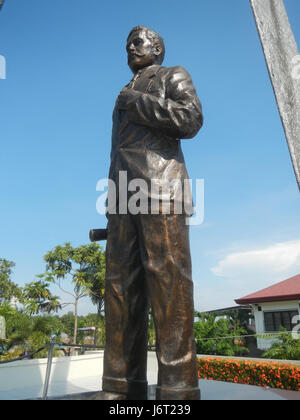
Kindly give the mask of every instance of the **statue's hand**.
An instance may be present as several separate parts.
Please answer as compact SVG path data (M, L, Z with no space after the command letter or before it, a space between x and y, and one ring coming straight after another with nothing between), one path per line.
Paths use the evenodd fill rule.
M124 88L120 93L117 100L119 109L121 109L126 110L129 103L133 100L137 98L138 92L133 90L133 89Z

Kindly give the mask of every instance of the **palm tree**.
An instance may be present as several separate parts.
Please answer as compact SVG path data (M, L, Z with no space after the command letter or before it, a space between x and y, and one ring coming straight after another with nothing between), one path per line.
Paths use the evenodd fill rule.
M48 287L50 285L41 280L25 285L23 292L24 300L26 311L28 313L31 315L41 313L46 313L57 312L61 309L61 305L59 301L57 296L52 295Z

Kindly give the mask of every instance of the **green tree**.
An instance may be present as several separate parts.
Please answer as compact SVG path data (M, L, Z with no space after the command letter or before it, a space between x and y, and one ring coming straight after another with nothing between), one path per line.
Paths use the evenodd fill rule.
M103 316L104 306L105 284L105 270L106 272L105 253L102 247L95 243L85 245L75 248L75 253L74 258L75 262L79 265L80 269L83 274L83 279L88 286L88 294L91 299L92 303L97 306L97 314L101 317Z
M56 334L59 340L63 327L61 320L56 316L31 316L23 311L14 309L7 302L0 307L0 315L5 317L6 321L6 332L7 338L4 342L0 343L0 348L2 345L2 357L6 360L17 357L25 352L31 353L44 346L48 343L52 334ZM48 351L48 347L44 351L36 354L35 358L47 357Z
M199 354L232 356L245 354L249 351L244 345L243 340L238 340L237 337L247 333L246 331L238 326L237 322L231 323L230 320L221 318L216 320L216 316L209 314L198 314L200 320L194 324L194 328L196 341L197 351Z
M24 285L23 294L23 298L26 312L31 315L35 314L57 312L61 309L61 305L57 296L53 296L49 288L50 284L41 280Z
M104 346L105 344L105 320L104 316L100 315L98 313L96 314L89 314L83 317L81 317L81 327L95 327L96 329L95 333L94 334L94 343L95 345ZM92 333L88 334L92 336Z
M90 314L78 317L78 328L95 327L96 329L94 336L94 345L105 346L105 319L102 315L100 318L98 314ZM63 332L71 336L73 335L74 323L75 318L73 312L69 312L61 317L60 320L63 326ZM79 331L77 335L77 344L83 344L84 338L87 334L86 332ZM94 334L92 333L88 333L89 336Z
M8 350L18 347L21 354L25 349L25 343L32 331L34 321L33 318L21 311L19 311L11 307L8 303L4 303L4 304L0 306L0 315L4 317L6 321L6 335L7 339L5 342L5 348Z
M11 281L12 269L15 265L15 263L4 259L0 259L0 305L5 302L10 302L12 298L17 298L18 300L22 300L22 292L21 288Z
M249 324L249 320L254 318L252 311L249 307L249 309L239 308L235 308L237 309L227 310L219 313L219 316L225 316L229 319L231 324L232 324L233 329L236 328L244 328L249 333L251 333L251 330L248 331Z
M63 333L67 334L69 337L73 337L74 329L74 324L75 320L74 313L71 311L69 311L69 312L61 316L60 319L62 323L63 327Z
M104 297L104 288L105 260L103 250L101 246L95 243L84 245L77 247L72 247L70 243L66 243L62 246L57 246L51 251L47 253L44 257L46 264L46 272L39 276L44 282L56 284L60 289L71 297L72 301L62 303L62 306L73 305L74 309L73 343L76 344L77 340L78 318L78 305L80 300L86 297L90 297L94 303L97 303L99 313L103 305ZM73 287L73 291L66 290L62 285L62 281L69 279Z
M56 340L60 341L63 326L61 320L56 316L42 316L37 316L32 319L34 320L31 333L27 340L27 349L29 352L33 352L43 347L48 344L50 339L51 335L56 334ZM36 354L33 358L38 358L47 357L49 350L47 346L44 350ZM57 354L57 351L54 352Z

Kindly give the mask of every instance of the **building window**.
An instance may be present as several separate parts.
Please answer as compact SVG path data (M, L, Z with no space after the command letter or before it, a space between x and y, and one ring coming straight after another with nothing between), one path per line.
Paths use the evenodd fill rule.
M298 311L281 311L277 312L264 312L265 330L265 332L276 332L280 331L280 327L284 327L287 331L292 331L292 330L295 325L292 323L293 317L299 315Z

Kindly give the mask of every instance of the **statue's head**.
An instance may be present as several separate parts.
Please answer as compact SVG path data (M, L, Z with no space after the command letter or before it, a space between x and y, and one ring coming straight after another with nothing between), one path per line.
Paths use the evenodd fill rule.
M160 35L154 31L146 27L142 26L137 26L132 29L127 39L127 44L126 48L128 55L128 64L131 69L134 73L143 68L155 64L159 64L159 65L163 62L165 54L165 49L164 42Z

